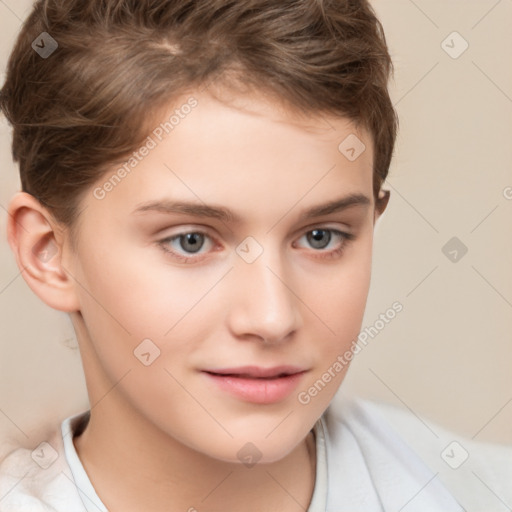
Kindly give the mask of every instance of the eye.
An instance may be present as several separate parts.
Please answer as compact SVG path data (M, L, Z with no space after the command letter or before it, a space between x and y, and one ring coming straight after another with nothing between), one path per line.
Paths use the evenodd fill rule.
M201 259L193 255L202 254L200 252L203 247L208 245L213 246L212 238L207 233L200 231L190 231L181 233L171 236L159 241L158 243L164 251L170 253L179 260L186 261L193 260L197 261ZM194 256L193 258L188 258L187 255ZM209 239L210 243L206 243Z
M334 229L322 228L317 228L307 232L299 240L306 238L308 244L315 249L318 254L314 257L325 257L332 258L340 255L344 251L346 247L355 237L354 235ZM328 249L331 244L331 250Z
M186 263L190 262L193 263L203 260L213 248L214 244L212 237L205 232L200 230L190 230L167 237L157 242L160 247L173 258ZM334 229L326 228L316 228L307 232L299 238L299 241L305 238L309 246L313 248L313 256L321 258L333 258L340 256L350 242L355 239L355 235Z

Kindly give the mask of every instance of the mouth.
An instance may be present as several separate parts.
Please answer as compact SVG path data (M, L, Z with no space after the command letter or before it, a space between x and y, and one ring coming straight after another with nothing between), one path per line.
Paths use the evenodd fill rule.
M247 402L258 404L271 404L285 400L297 387L303 376L308 370L296 367L285 367L263 368L255 366L226 369L219 369L205 370L201 373L207 376L209 382L216 384L215 389Z
M245 366L245 367L221 369L203 370L207 373L214 375L248 379L275 379L289 376L304 372L306 370L299 367L291 366L280 366L271 368L267 368L252 366Z

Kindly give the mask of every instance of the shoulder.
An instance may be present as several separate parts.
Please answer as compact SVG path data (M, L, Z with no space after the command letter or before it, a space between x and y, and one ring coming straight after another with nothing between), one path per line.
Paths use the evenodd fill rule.
M346 425L356 438L363 450L376 450L384 457L405 468L412 467L411 453L422 461L464 509L468 511L484 510L489 511L509 511L512 506L512 446L477 441L459 435L406 409L357 397L343 397L329 413L330 430L336 430L340 424Z
M365 401L364 406L387 421L430 467L433 471L438 472L440 478L450 490L468 510L509 511L512 506L512 446L478 441L460 435L433 422L421 418L410 412L394 406Z
M35 446L19 446L11 450L0 462L0 512L75 512L83 512L84 508L77 491L71 471L66 461L60 425L51 432L47 440L42 442Z

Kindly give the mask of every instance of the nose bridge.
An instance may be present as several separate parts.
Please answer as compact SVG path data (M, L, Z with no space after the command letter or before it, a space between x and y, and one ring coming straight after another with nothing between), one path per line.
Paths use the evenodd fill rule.
M240 256L235 266L234 278L238 289L232 311L232 327L238 335L255 335L267 341L279 341L299 327L299 313L297 309L297 299L292 291L293 284L290 280L289 267L279 247L268 243L258 249L254 241L249 240L247 245L240 244L238 252ZM259 253L253 261L249 258L244 257L243 249L250 249L244 254L249 254L253 251L252 257Z

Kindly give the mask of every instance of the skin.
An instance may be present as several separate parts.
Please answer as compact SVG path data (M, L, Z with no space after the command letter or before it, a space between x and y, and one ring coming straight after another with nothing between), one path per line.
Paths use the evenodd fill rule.
M193 92L199 105L100 201L92 192L113 174L105 174L82 199L76 248L71 247L69 233L30 195L18 192L9 205L8 238L24 277L33 291L49 306L70 314L77 334L91 406L91 420L84 433L73 442L96 491L110 511L302 511L308 508L314 488L316 454L312 427L330 403L346 372L346 367L305 406L298 401L299 392L309 389L349 347L361 328L370 281L374 224L387 205L387 197L376 203L372 191L373 152L370 135L343 117L304 117L259 94L216 99L207 92ZM284 363L307 369L292 395L274 404L253 404L220 390L199 370L247 365L269 368ZM155 211L132 213L140 204L167 199L221 205L242 218L237 224L213 218ZM353 194L367 196L368 204L354 205L339 212L300 221L302 211ZM357 134L367 149L352 163L337 148L349 134ZM147 367L133 353L144 339L151 339L161 354ZM264 251L249 264L235 250L250 235ZM236 453L249 441L258 448L262 458L251 468L241 463ZM163 242L167 237L199 231L207 233L197 254L182 238ZM312 230L333 229L355 235L352 241L327 230L317 246L308 236ZM185 96L154 122L155 127L190 96ZM164 248L191 259L186 263Z

